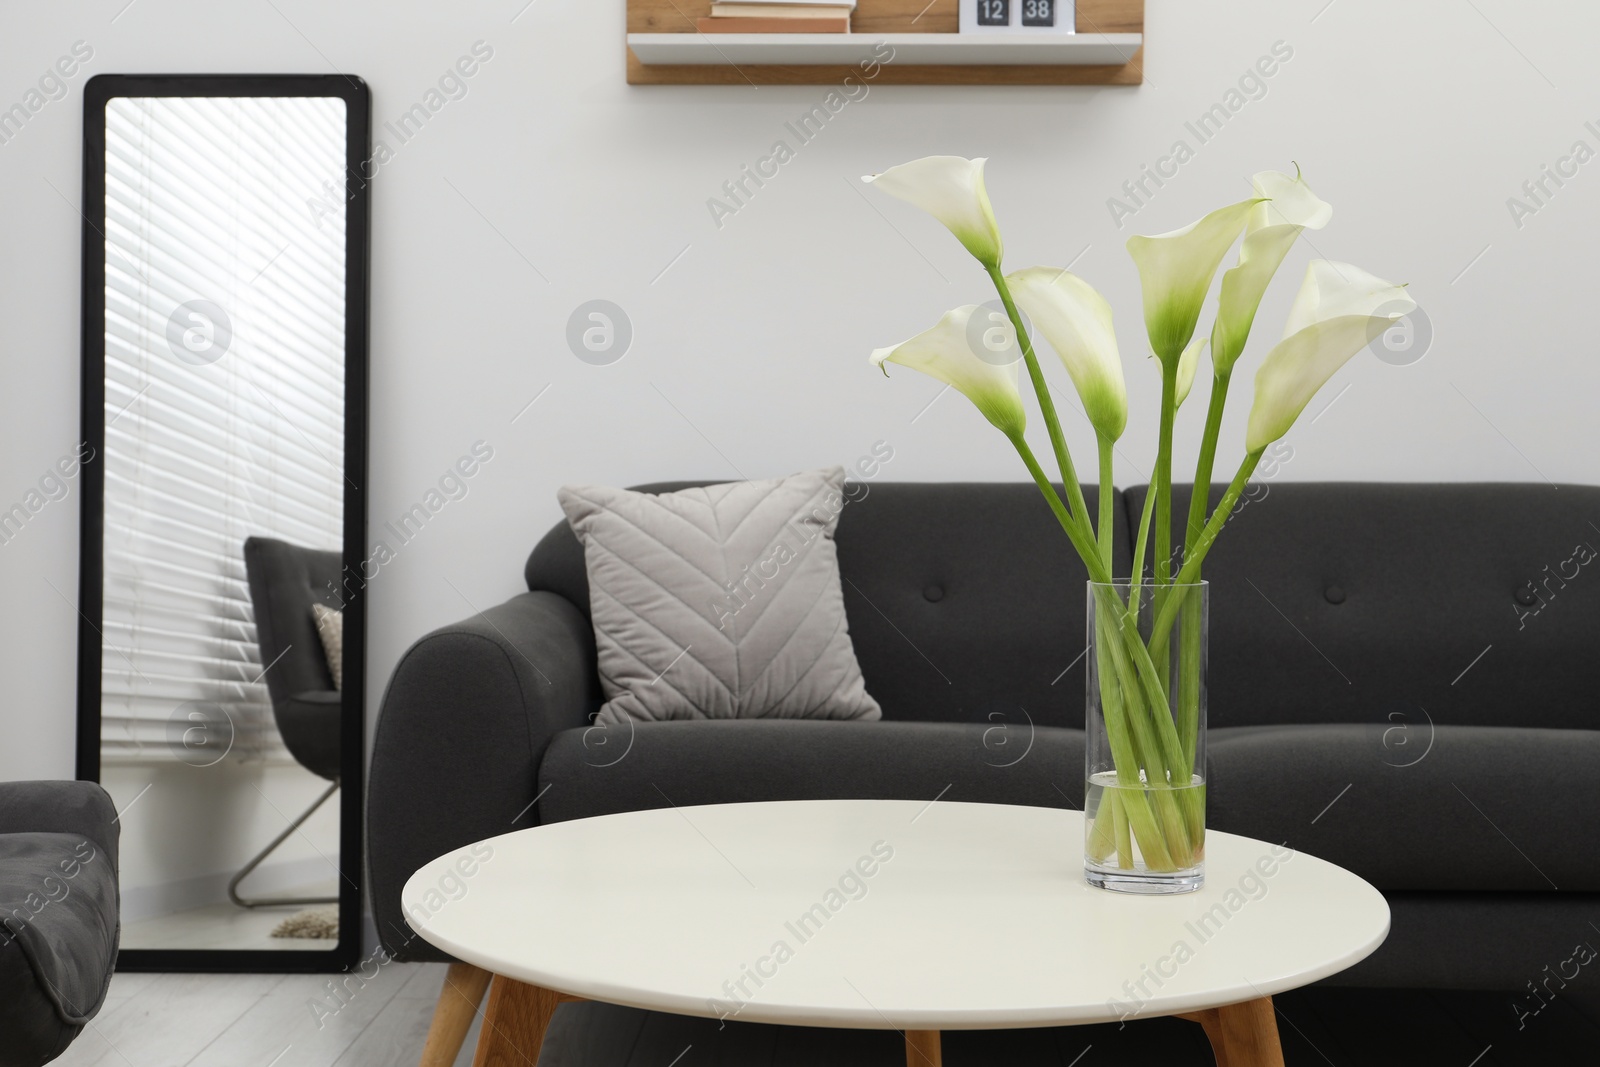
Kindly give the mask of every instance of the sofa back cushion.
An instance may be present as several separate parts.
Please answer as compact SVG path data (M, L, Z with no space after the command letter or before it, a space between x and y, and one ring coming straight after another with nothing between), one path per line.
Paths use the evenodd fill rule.
M1237 508L1207 559L1203 576L1211 582L1209 723L1216 727L1285 723L1386 723L1390 763L1408 743L1420 752L1431 735L1428 723L1595 729L1600 720L1600 488L1541 484L1268 483L1263 494ZM1129 490L1124 507L1135 516L1145 501L1143 488ZM1174 486L1175 511L1184 515L1190 492Z
M990 744L1025 746L1028 723L1082 727L1085 635L1085 570L1035 486L1027 483L861 483L851 483L836 535L849 630L867 689L889 720L991 723ZM530 589L558 592L588 614L589 601L582 548L564 522L550 531L534 550L524 572ZM1130 567L1125 532L1118 532L1115 571L1122 575ZM642 492L672 491L707 482L676 482L639 486ZM1093 515L1095 491L1085 486Z

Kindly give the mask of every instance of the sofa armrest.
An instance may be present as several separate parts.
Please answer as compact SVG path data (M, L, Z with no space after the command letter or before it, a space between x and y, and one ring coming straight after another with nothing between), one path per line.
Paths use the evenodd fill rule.
M373 741L366 810L368 863L374 915L384 949L400 960L443 960L451 958L419 939L405 921L400 892L414 871L432 858L480 840L534 825L537 770L547 743L559 731L586 724L600 702L591 623L567 600L550 592L531 592L422 638L400 659L385 693Z
M107 854L112 871L117 867L119 827L116 821L118 813L110 796L98 783L86 781L43 780L0 782L0 834L21 833L65 833L87 838Z

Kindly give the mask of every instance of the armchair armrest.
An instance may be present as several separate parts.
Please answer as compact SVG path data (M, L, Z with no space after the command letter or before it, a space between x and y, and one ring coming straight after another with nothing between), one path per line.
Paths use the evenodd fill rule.
M523 594L478 615L425 636L402 657L385 692L373 742L366 810L368 863L374 914L383 947L399 960L447 960L451 958L418 938L406 922L401 899L402 887L416 869L433 858L476 841L534 825L538 765L551 738L562 730L585 725L601 703L591 623L565 598L543 591Z
M41 832L73 834L85 837L107 854L112 871L116 869L119 834L116 809L110 796L98 783L85 781L42 780L0 782L0 834Z

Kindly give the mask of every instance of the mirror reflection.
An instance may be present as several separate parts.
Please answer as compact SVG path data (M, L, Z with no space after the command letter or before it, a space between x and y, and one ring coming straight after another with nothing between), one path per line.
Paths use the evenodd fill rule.
M345 224L346 104L335 98L113 97L105 110L105 459L100 778L121 811L123 949L335 949L338 925L342 617L339 588L345 492Z

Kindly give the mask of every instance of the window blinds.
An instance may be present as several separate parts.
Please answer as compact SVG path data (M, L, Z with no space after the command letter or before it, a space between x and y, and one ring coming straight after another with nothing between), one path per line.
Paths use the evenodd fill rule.
M172 761L193 704L215 705L226 713L233 729L208 732L217 758L284 758L267 699L242 556L242 541L256 534L321 549L341 548L344 474L344 102L334 98L113 98L106 111L106 379L102 751L105 760Z

